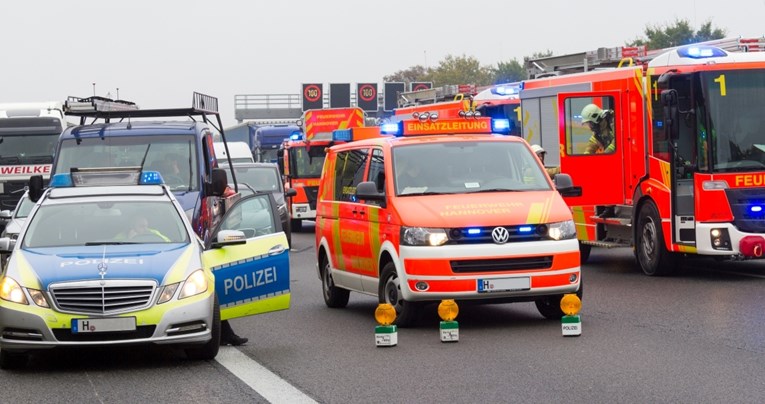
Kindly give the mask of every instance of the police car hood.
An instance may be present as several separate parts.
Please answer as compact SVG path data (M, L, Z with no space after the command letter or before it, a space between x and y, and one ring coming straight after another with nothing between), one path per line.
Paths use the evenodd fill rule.
M143 244L141 245L108 245L25 249L18 251L20 268L27 263L37 276L44 290L52 283L88 280L141 279L155 280L160 286L169 271L187 249L190 244Z
M395 206L404 226L445 228L477 226L512 225L546 223L552 223L571 219L570 211L558 193L550 191L493 192L462 194L407 196L398 197Z

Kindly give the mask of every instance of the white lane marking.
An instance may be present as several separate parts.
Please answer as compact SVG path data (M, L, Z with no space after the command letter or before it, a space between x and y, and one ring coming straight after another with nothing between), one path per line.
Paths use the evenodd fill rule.
M216 359L223 366L271 403L318 403L312 399L280 377L267 369L234 347L226 346L221 346Z

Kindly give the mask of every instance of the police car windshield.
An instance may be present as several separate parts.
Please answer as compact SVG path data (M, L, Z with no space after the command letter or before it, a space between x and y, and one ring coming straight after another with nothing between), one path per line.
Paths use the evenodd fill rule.
M450 194L463 193L551 190L546 174L539 166L534 156L524 144L520 142L492 141L488 139L484 141L429 143L399 145L393 148L393 161L396 195Z
M185 135L165 136L144 135L120 136L92 137L77 139L66 139L61 145L53 173L68 173L73 168L93 168L139 166L143 165L144 170L159 171L168 187L174 191L195 191L199 190L196 150L194 137Z
M42 205L31 219L29 226L23 241L23 248L59 247L127 243L134 244L189 243L189 236L183 221L176 209L169 201L158 202L121 201L109 202L103 200L99 202L89 202Z

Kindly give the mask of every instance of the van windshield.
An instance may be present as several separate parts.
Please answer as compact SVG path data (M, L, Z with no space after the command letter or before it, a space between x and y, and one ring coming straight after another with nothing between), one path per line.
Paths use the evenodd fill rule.
M485 141L403 144L392 148L396 195L453 194L484 192L505 192L551 190L546 174L541 168L533 154L526 145L520 142L492 141Z
M165 183L174 191L199 191L199 176L194 136L178 135L175 136L120 136L73 139L67 139L62 142L56 162L53 173L65 173L70 172L72 168L89 168L141 166L145 170L159 171Z

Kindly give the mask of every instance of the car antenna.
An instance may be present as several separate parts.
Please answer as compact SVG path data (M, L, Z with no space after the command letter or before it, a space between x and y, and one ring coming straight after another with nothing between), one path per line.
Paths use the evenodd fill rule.
M146 159L148 155L149 150L151 146L151 144L150 143L147 147L147 148L143 157L140 166L142 172L143 170Z

